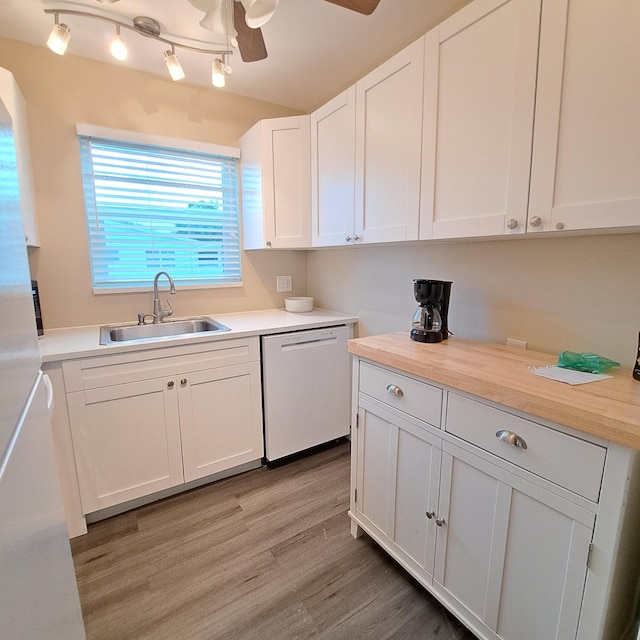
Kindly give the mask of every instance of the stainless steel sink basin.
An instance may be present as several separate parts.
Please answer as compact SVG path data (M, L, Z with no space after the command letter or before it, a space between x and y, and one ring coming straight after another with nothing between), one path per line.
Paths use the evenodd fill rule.
M208 317L199 317L170 321L153 324L140 324L108 325L101 327L100 334L100 344L105 345L124 342L155 341L200 333L211 333L229 331L228 327Z

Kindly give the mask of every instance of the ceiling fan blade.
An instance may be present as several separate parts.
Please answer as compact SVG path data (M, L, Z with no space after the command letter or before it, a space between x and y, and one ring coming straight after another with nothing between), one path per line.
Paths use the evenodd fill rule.
M254 29L247 26L245 18L245 9L241 2L233 1L234 9L234 26L237 33L238 46L242 60L245 62L252 62L261 60L267 58L267 52L262 33L260 28Z
M349 9L365 15L370 15L377 7L380 0L327 0L327 1L347 9Z

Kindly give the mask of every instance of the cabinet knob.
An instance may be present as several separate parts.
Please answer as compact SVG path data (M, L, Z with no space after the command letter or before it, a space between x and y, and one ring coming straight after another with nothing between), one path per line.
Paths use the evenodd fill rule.
M180 380L180 383L183 388L184 387L187 385L187 380L188 379L184 378Z
M565 225L561 222L557 222L555 226L556 230L563 230Z
M271 247L272 245L271 241L267 241L266 244L267 247Z
M436 525L439 527L441 527L445 525L446 523L444 518L436 518Z
M355 236L354 234L353 240L354 238L354 242L356 242L360 240L360 236L356 234Z
M351 242L352 239L351 236L347 236L349 235L345 236L345 241L347 242Z
M401 398L404 394L401 388L396 385L392 384L389 384L386 388L387 392L397 397Z
M511 230L516 229L518 226L518 220L514 218L512 218L507 221L507 228Z
M174 385L174 381L168 381L167 384L167 388L169 389L173 389Z
M533 216L530 221L530 226L533 227L539 227L542 221L540 217L538 216Z
M434 511L429 511L424 515L430 520L434 518L436 514L435 513Z
M518 448L527 449L527 443L522 437L511 431L505 430L498 430L495 435L498 439L507 444L514 447Z

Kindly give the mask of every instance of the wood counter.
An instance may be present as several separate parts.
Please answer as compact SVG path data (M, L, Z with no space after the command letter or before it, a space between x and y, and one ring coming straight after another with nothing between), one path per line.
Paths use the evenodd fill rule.
M437 344L426 344L412 341L407 332L401 332L349 340L349 352L360 357L497 403L640 451L640 382L633 379L630 371L616 367L608 371L613 377L605 380L574 386L536 376L531 372L530 368L557 364L557 356L523 349L473 341L454 337Z

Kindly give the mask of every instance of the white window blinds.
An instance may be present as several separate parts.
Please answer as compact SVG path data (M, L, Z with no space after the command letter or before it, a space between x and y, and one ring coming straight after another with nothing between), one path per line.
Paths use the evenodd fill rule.
M94 292L123 291L149 287L157 271L167 271L177 284L196 286L235 285L241 283L238 200L237 162L235 157L80 135L81 159L84 194Z

